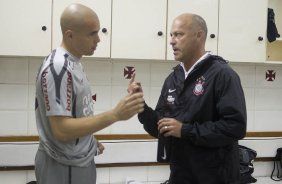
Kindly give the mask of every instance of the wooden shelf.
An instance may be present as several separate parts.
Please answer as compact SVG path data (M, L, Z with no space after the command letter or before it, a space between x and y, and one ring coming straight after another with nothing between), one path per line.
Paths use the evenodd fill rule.
M94 136L99 140L144 140L157 139L147 134L100 134ZM0 136L0 142L35 142L39 141L39 137L37 136ZM246 135L246 137L282 137L282 132L247 132Z

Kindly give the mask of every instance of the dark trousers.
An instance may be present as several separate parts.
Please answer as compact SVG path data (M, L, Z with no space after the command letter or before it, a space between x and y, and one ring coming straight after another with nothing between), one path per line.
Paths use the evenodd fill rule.
M182 166L177 166L173 164L171 164L170 166L171 174L170 172L169 184L240 184L240 182L227 182L221 181L221 178L216 174L217 170L216 168L209 173L207 175L207 172L205 170L206 173L195 173L187 168L181 167Z

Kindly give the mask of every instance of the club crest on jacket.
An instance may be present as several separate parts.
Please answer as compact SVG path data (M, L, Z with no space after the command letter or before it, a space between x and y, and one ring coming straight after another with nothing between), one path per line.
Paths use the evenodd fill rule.
M203 94L204 93L204 89L203 85L205 82L205 78L202 76L196 80L195 86L193 91L194 95L198 96Z

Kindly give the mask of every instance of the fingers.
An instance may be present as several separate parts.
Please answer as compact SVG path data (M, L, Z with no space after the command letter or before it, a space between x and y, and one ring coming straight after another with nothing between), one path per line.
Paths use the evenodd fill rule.
M127 90L128 93L130 94L138 92L143 92L141 85L141 84L140 82L136 82L135 79L135 75L136 77L135 72L129 82Z
M135 80L135 74L134 72L130 80L129 81L127 92L130 94L132 94L134 92L134 88L135 84L134 86Z
M119 103L114 110L115 116L116 116L118 120L126 120L130 118L136 114L144 111L144 104L143 93L139 92L137 93L129 94L122 99Z
M130 94L139 92L143 92L141 85L141 83L139 82L133 81L135 82L133 82L130 84L128 86L127 92Z
M98 151L98 155L102 154L105 148L101 143L99 144L98 145L97 149Z
M132 84L134 82L135 78L135 73L133 73L132 77L129 82L129 84Z
M159 120L158 124L158 128L159 132L165 136L166 137L168 136L181 137L181 131L183 123L173 118L164 118L160 120Z
M134 84L133 86L135 78L135 72L132 76L132 77L129 81L128 87L127 90L128 93L132 94L133 92Z
M96 155L98 155L102 154L105 148L102 143L97 140L97 146Z
M143 112L144 110L144 105L145 105L143 97L143 93L139 92L128 96L127 101L128 102L126 102L129 109L131 109L132 112L136 114L137 113Z
M166 126L170 126L169 121L169 119L167 118L162 118L164 119L160 119L158 123L158 129L159 131L165 127Z

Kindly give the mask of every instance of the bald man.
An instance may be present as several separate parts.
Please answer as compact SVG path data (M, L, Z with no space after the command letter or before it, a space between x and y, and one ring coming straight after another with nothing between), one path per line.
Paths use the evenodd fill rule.
M72 4L63 11L61 18L61 27L63 38L61 45L57 48L45 59L40 68L36 81L36 121L40 140L38 149L35 160L35 173L38 184L96 184L96 169L94 161L94 155L98 152L103 152L104 147L95 138L92 134L120 120L126 120L130 118L134 115L143 111L144 107L144 101L142 92L130 94L121 99L115 108L101 114L93 115L93 102L90 84L85 74L80 60L84 54L88 56L93 54L100 40L98 34L100 27L99 19L94 11L84 5L78 4Z
M158 153L157 158L159 162L169 162L171 171L168 184L240 184L238 140L244 138L246 131L246 108L244 95L239 76L230 67L224 59L209 52L205 51L205 43L207 35L207 28L205 20L198 15L186 13L180 15L174 19L171 29L171 39L170 43L172 47L175 60L180 62L166 79L163 85L159 99L155 111L146 104L143 112L138 114L139 121L143 124L145 130L151 135L158 138ZM134 90L141 84L133 79L129 82L128 92L142 91L142 89Z

